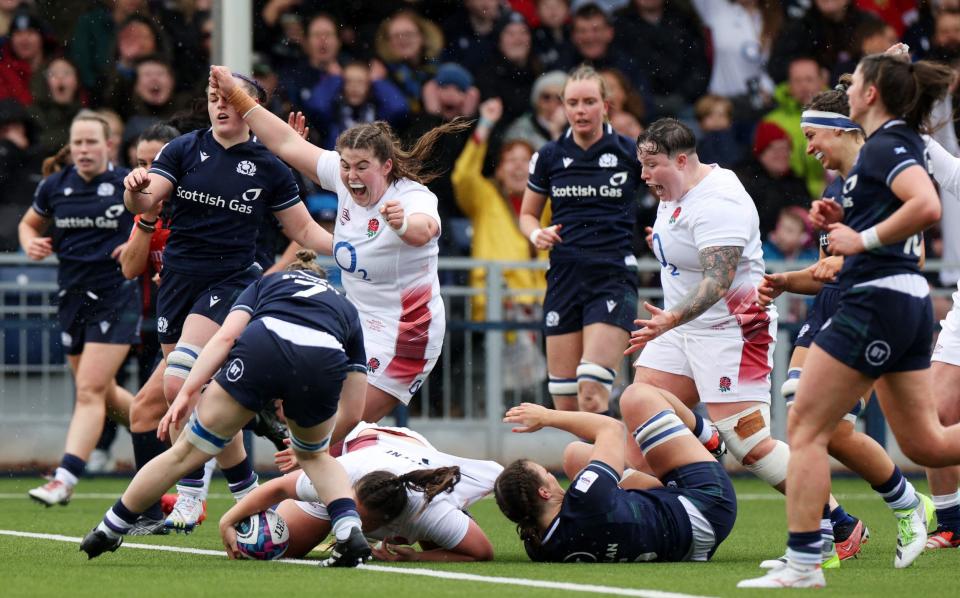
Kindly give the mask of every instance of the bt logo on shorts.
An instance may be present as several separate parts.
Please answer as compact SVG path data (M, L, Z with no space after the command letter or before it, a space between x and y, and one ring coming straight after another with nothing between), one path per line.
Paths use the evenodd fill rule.
M243 361L239 358L235 358L227 364L226 371L226 377L228 381L235 382L242 377L244 370L244 366Z
M890 357L891 351L890 347L885 341L879 340L875 340L868 345L864 353L866 361L871 365L876 366L882 365Z
M556 327L559 323L559 313L555 311L551 311L546 314L545 321L546 327Z

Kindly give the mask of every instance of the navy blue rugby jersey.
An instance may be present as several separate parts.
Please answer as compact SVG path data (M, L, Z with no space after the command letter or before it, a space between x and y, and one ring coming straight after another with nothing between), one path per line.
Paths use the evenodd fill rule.
M830 199L839 202L843 201L841 197L844 181L843 176L837 176L826 188L822 194L822 199ZM819 246L822 255L831 256L829 245L828 231L818 230ZM837 288L839 284L838 282L824 283L823 287Z
M526 550L533 561L566 562L608 562L681 561L688 554L692 541L692 530L689 517L676 494L658 489L646 491L626 490L619 487L619 477L607 464L594 460L573 479L564 498L559 515L550 524L539 547L527 543Z
M867 139L853 168L844 182L841 202L844 208L844 223L859 232L869 229L892 215L903 204L890 189L891 182L903 171L916 164L929 171L924 142L918 134L909 128L903 120L891 120L884 124ZM922 234L918 233L909 239L880 247L873 250L846 257L839 279L841 288L848 288L855 284L895 274L919 272L918 260L921 254Z
M170 236L163 255L164 267L177 272L198 275L218 275L241 271L253 263L258 233L266 210L279 211L300 203L299 191L290 169L254 138L225 150L213 137L212 128L185 134L167 143L156 157L150 172L162 176L172 182Z
M119 264L111 255L114 249L128 239L133 223L133 216L125 207L123 201L123 180L129 170L110 165L106 171L87 182L77 172L75 167L71 165L43 180L37 187L32 208L40 215L51 220L53 248L59 258L58 282L61 289L103 289L121 284L124 280Z
M570 128L560 139L546 143L531 159L528 186L531 190L551 197L552 225L563 224L559 234L564 241L551 249L550 262L591 261L613 261L623 265L626 257L633 255L632 238L638 210L637 192L640 185L640 165L636 157L635 142L614 132L610 124L605 124L602 138L585 151L575 143Z
M309 339L297 343L297 339L305 333L304 329L323 332L333 337L343 348L351 365L358 371L366 372L366 362L362 330L357 309L326 280L309 271L298 270L273 273L264 277L245 288L230 311L240 309L251 314L254 320L266 319L279 320L292 326L276 325L290 333L280 335L296 344L314 346Z

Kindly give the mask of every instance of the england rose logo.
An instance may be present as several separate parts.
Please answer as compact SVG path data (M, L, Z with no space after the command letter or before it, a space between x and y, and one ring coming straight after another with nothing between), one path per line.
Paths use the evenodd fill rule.
M380 221L376 218L371 218L368 222L366 233L369 239L374 236L378 233L380 226Z
M669 220L669 224L673 224L676 222L680 215L681 211L681 207L677 207L672 214Z
M720 378L719 384L719 388L720 392L725 393L730 391L732 387L732 380L728 377L724 376Z
M373 357L368 360L367 367L368 373L375 373L380 366L380 361L375 357Z

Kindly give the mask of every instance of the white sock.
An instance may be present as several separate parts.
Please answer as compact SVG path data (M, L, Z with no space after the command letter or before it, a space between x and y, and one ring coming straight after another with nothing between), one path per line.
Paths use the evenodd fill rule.
M951 494L941 495L933 495L932 499L936 509L939 510L945 509L956 506L960 506L960 490Z
M333 530L337 541L344 541L348 539L351 531L354 528L361 528L361 520L357 517L351 516L339 517L336 522L333 523Z
M71 487L77 486L78 478L73 474L64 468L63 467L59 467L55 470L54 479Z
M217 465L215 458L210 458L204 465L204 473L201 500L206 500L209 493L212 477L213 474Z

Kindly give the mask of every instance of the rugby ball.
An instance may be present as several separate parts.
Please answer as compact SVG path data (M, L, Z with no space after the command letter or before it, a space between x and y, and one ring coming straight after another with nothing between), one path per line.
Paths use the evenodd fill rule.
M254 514L247 518L235 524L237 535L237 547L245 558L257 560L270 560L277 559L283 556L289 544L289 532L286 521L273 510L269 510Z

